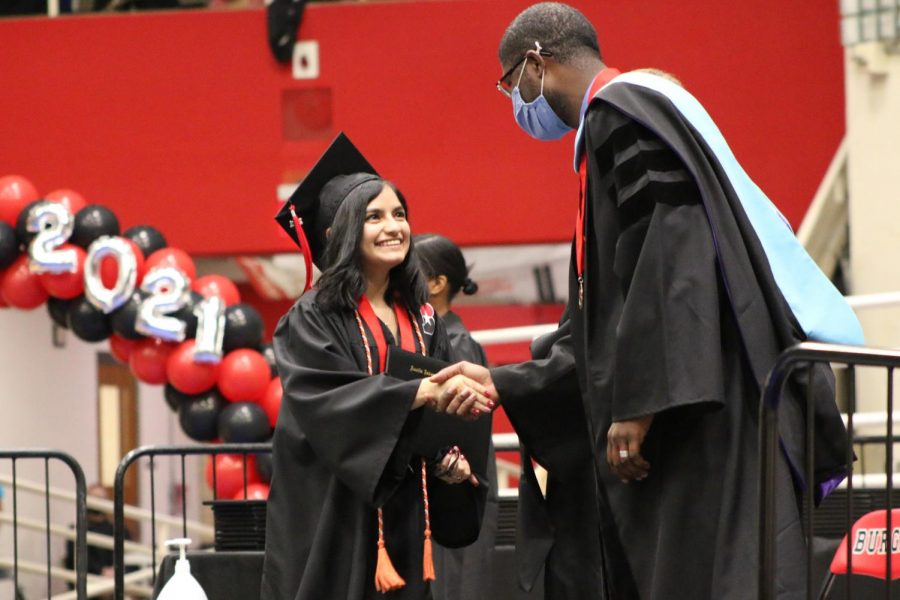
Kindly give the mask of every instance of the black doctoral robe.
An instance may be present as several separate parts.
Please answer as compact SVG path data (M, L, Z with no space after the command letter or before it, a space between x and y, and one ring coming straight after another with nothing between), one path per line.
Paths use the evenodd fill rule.
M476 542L463 548L446 548L436 543L434 550L434 559L437 579L432 585L433 600L492 600L492 561L495 548L498 508L496 458L492 443L488 452L488 480L489 486L481 530ZM487 359L483 348L474 340L457 315L451 311L441 317L447 331L452 362L465 361L487 366Z
M411 441L421 418L421 410L409 411L420 382L367 374L365 350L354 313L325 312L317 305L315 292L306 293L280 321L273 340L278 369L285 392L273 440L273 475L268 503L266 553L261 591L262 600L358 600L376 598L424 600L428 586L422 579L424 519L421 479L421 458L412 454ZM428 486L433 539L452 548L473 542L478 536L486 486L449 485L428 474ZM377 548L377 507L383 508L386 545L394 565L407 584L399 590L382 596L373 587ZM427 326L417 314L429 355L448 361L450 357L446 333L439 319ZM379 363L377 346L367 330L368 343L376 373ZM383 327L389 344L394 342L389 330Z
M604 88L585 114L584 139L587 167L585 307L577 307L578 287L573 267L570 279L571 344L598 480L599 531L607 596L616 600L672 598L756 598L757 552L758 406L764 379L781 351L805 338L774 281L767 259L730 183L707 146L662 94L634 85L613 83ZM796 469L804 464L803 375L791 383L784 397L780 430L783 450L778 467L778 589L781 598L803 597L805 555L794 488L813 487L847 470L843 458L845 435L833 398L833 380L827 366L813 370L817 415L816 482L804 482ZM547 369L545 360L493 370L494 382L514 424L532 420L528 405L548 399L545 391L559 385L560 369ZM651 414L656 416L641 451L652 467L646 480L621 484L606 464L606 438L610 423Z

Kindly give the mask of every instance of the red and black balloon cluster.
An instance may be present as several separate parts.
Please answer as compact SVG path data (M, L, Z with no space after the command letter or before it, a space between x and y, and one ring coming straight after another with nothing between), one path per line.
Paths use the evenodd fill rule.
M165 385L164 396L187 436L201 442L253 443L269 440L280 408L282 389L275 370L271 345L263 342L264 325L258 311L241 301L238 287L221 274L197 277L194 262L183 250L169 247L162 233L150 225L137 225L122 231L115 213L100 204L88 204L78 192L62 189L40 196L34 186L21 176L0 177L0 306L31 310L45 304L52 320L86 342L108 340L112 355L144 383ZM222 456L217 463L217 497L244 496L243 489L230 490L238 475L243 476L242 457ZM258 498L266 496L269 468L252 457L253 465L248 465L248 495Z

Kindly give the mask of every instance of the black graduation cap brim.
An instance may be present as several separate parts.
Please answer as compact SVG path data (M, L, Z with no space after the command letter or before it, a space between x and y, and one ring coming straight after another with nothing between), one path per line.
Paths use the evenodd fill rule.
M292 204L302 222L306 224L305 229L315 260L321 249L314 236L310 234L319 212L322 189L336 176L363 173L378 176L377 172L363 155L343 132L339 133L274 218L302 250L302 245L294 226L291 210Z

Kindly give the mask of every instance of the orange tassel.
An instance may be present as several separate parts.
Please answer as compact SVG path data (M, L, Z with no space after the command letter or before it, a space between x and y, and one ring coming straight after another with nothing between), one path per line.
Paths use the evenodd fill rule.
M391 561L383 541L379 539L375 579L375 586L377 591L381 593L385 593L399 589L405 586L405 580L398 574Z
M435 581L436 577L432 553L432 548L431 533L430 529L426 529L423 550L423 581Z

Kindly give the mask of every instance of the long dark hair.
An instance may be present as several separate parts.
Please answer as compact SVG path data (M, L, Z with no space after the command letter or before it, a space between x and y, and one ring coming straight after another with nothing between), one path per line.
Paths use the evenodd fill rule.
M355 310L361 297L367 289L367 281L361 265L360 250L367 205L387 187L395 192L408 216L407 202L401 192L389 181L378 179L359 185L343 200L335 215L324 253L325 268L318 282L317 302L327 310ZM408 252L402 263L391 269L385 299L390 302L398 300L415 314L427 300L427 286L419 269L413 240L410 239Z
M461 291L468 296L477 292L478 286L468 275L470 269L466 264L463 254L457 245L446 237L432 233L416 235L414 239L417 245L417 253L422 270L427 278L435 278L441 275L447 277L451 300Z

